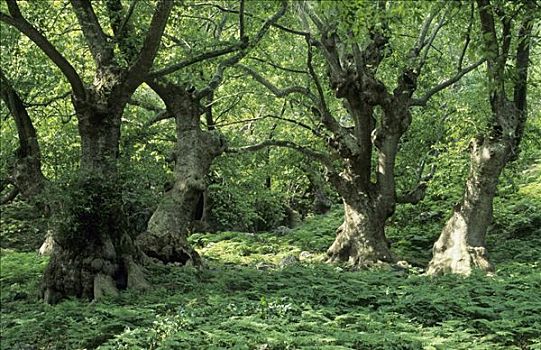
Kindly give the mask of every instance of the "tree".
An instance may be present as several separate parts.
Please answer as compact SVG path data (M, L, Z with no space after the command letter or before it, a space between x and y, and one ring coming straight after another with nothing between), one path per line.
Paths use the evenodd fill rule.
M14 189L4 198L2 198L2 204L14 198L20 192L24 199L31 199L42 192L47 181L41 170L41 153L36 131L24 103L19 95L12 86L2 70L0 70L0 95L10 112L15 122L19 139L19 147L16 152L16 160L11 169L11 173L6 181L14 185Z
M83 34L85 43L90 51L95 66L93 83L89 85L83 82L82 75L51 43L42 32L26 19L15 0L5 0L10 14L0 13L0 20L20 31L39 47L60 70L71 86L73 107L76 114L81 142L80 167L72 198L66 203L67 213L64 225L59 228L55 238L59 248L54 251L43 278L43 298L48 302L53 303L67 296L97 298L105 294L115 294L118 288L145 287L144 276L137 262L140 258L129 232L124 229L121 196L117 181L117 163L121 120L124 108L137 87L142 83L154 60L173 2L164 0L158 2L147 33L134 60L124 62L115 51L115 44L120 41L105 34L91 2L87 0L72 0L71 4Z
M418 82L425 66L430 60L431 49L442 27L449 23L452 4L431 3L426 9L424 4L414 4L412 8L419 5L424 17L423 23L413 22L417 28L416 39L407 52L401 52L400 68L395 75L394 86L391 79L382 77L385 62L391 60L393 30L398 30L389 22L405 5L392 6L386 2L375 2L362 5L355 3L314 4L304 1L298 9L305 30L283 28L287 33L304 37L307 47L306 71L311 79L310 83L316 93L303 86L291 86L280 89L251 67L242 66L244 70L278 97L286 97L293 94L302 94L309 105L317 124L311 131L324 139L327 152L317 152L287 141L266 141L256 147L273 145L294 148L325 165L329 180L343 199L345 211L344 223L338 228L335 241L328 250L329 262L343 261L358 267L369 266L379 262L391 262L393 258L385 233L386 220L394 213L397 202L417 201L422 195L410 196L397 194L394 173L395 161L402 135L407 131L412 119L411 108L415 106L424 106L432 96L456 82L463 76L478 67L483 61L475 62L466 67L462 66L468 45L467 40L460 54L458 67L452 77L427 89L421 97L414 96L418 88ZM317 49L324 63L328 81L336 100L329 99L314 59L313 47ZM342 102L352 125L344 125L337 116L339 112L338 102ZM365 13L366 25L350 20L360 13ZM423 192L427 184L420 183L411 193Z
M185 264L189 261L196 265L201 263L198 253L190 247L186 239L194 221L201 219L203 212L208 173L213 160L222 154L227 147L227 139L215 128L212 113L212 108L214 92L223 81L225 70L240 61L265 35L271 25L284 15L287 3L283 1L279 10L264 23L250 40L244 29L244 1L240 1L239 18L239 39L237 43L218 49L202 53L151 73L146 80L147 84L157 93L166 105L167 113L176 120L176 141L173 157L175 163L174 172L175 179L173 185L166 193L149 221L147 231L139 237L139 243L146 254L167 263L172 262ZM195 88L195 81L184 81L177 83L166 80L165 75L170 75L180 69L189 67L197 63L204 62L229 53L235 53L219 63L211 79L200 89ZM205 115L208 130L201 129L201 115ZM209 106L204 106L204 100L208 101Z
M462 200L454 207L452 216L447 222L438 240L434 245L432 258L427 273L431 275L443 274L448 272L468 275L475 269L490 273L494 268L488 257L485 239L488 226L492 220L492 208L499 177L506 164L518 157L520 142L522 138L527 117L526 98L532 26L537 15L531 3L526 2L513 5L500 2L492 3L488 0L477 0L477 7L483 44L483 54L487 63L486 77L487 75L491 115L485 133L477 136L470 144L470 168ZM512 79L508 78L507 71L509 65L513 66L514 73ZM511 98L508 94L509 90L514 94Z

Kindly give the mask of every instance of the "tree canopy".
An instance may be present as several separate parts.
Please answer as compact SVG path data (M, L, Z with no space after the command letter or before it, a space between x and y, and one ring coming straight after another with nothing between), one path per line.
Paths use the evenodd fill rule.
M32 270L41 281L31 286L39 297L52 305L71 298L86 300L115 300L131 292L152 297L164 274L186 273L184 284L214 289L203 281L214 268L231 275L228 264L267 272L316 267L329 279L332 268L354 272L343 293L357 295L353 281L394 271L416 279L408 288L423 288L441 275L474 276L481 285L507 265L494 241L508 239L529 257L539 252L541 123L540 4L535 0L405 1L378 0L310 1L42 0L0 2L1 96L0 198L2 207L2 260L12 264L12 250L38 250L48 257L32 258ZM540 344L527 332L505 344L519 347ZM263 320L277 310L264 295L259 299ZM228 281L240 290L251 289L241 281ZM389 286L397 294L400 282L388 280ZM345 347L364 347L343 341Z

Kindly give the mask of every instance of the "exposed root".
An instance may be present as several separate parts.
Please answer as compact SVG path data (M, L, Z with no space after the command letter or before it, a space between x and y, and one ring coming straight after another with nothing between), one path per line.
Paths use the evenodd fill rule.
M138 238L137 243L140 249L148 256L156 259L166 264L169 263L174 263L182 265L192 265L198 267L202 265L201 259L198 253L194 249L190 247L186 240L180 237L174 237L174 235L164 236L158 236L145 233Z
M54 250L57 249L57 245L55 241L51 232L47 232L46 238L45 239L43 243L40 247L38 251L40 255L45 256L50 256L52 255Z
M149 283L146 280L144 271L142 267L134 262L132 258L127 258L125 262L127 271L127 289L145 290L151 287Z
M468 276L475 270L479 270L489 274L494 273L494 267L488 258L486 247L474 247L464 245L458 248L456 247L451 247L443 251L437 251L436 246L434 249L434 256L430 263L426 274L433 276L441 275L450 273Z
M93 292L94 300L99 300L107 296L118 296L118 290L114 281L112 277L99 273L94 277L93 286Z

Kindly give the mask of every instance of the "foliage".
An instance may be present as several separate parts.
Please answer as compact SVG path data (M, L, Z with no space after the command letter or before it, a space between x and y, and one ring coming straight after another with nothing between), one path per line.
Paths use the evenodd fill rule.
M382 269L370 271L351 271L321 263L324 251L332 239L334 229L341 221L340 211L334 211L327 215L309 219L306 224L283 236L270 233L250 234L231 232L216 234L195 234L190 238L206 260L207 268L200 271L189 267L154 266L148 271L153 287L148 293L124 292L119 297L89 304L71 299L52 307L37 301L37 284L47 259L37 257L33 252L21 253L11 250L2 250L2 316L1 320L2 346L13 349L33 348L106 349L199 349L203 348L270 349L420 349L516 349L541 347L541 304L536 295L541 283L540 265L531 259L516 259L512 252L525 250L538 255L541 242L538 235L506 241L495 236L491 241L498 270L494 278L475 274L470 277L446 276L433 279L420 275L417 269ZM298 255L302 251L310 253L302 262L280 267L281 258Z
M537 297L541 282L541 267L537 258L541 252L541 236L527 219L538 220L534 214L541 212L524 206L539 206L539 167L535 165L527 169L517 192L499 200L495 207L495 224L487 242L498 271L492 278L477 273L469 277L449 276L430 278L420 274L430 256L429 246L437 236L445 216L442 212L420 215L441 207L441 201L425 201L419 206L400 206L392 220L390 234L396 252L413 264L412 268L394 267L360 271L324 264L325 250L334 239L334 230L340 225L343 213L340 208L322 216L311 216L299 227L285 234L263 232L259 233L226 232L193 234L189 239L205 260L206 268L199 270L189 267L153 265L147 271L153 287L147 292L127 291L117 297L90 304L74 300L67 300L55 306L45 305L37 299L39 279L48 260L33 253L2 248L1 259L2 346L11 349L37 348L98 349L255 349L537 349L541 347L541 303ZM4 219L34 224L17 210L10 210ZM2 226L3 235L19 235L6 228ZM301 260L283 264L291 255Z
M218 233L192 233L189 240L206 262L204 270L174 266L149 265L147 273L153 288L146 292L127 291L114 298L88 304L71 299L51 307L38 301L37 290L48 259L35 254L49 227L57 226L60 242L88 242L95 232L141 234L172 177L170 155L175 143L175 120L153 121L165 108L159 97L144 84L137 90L122 116L117 180L94 178L79 181L78 168L81 146L67 82L48 58L25 36L2 22L0 48L6 76L21 96L38 133L44 173L50 183L42 197L54 212L53 220L37 215L35 207L18 199L0 209L1 348L12 349L278 349L541 349L541 305L538 295L541 288L541 117L541 65L532 63L529 86L529 116L518 159L503 171L494 204L494 218L488 233L488 249L497 268L495 276L441 277L432 279L421 275L431 256L432 247L457 200L462 196L464 180L469 168L469 143L489 125L490 103L482 65L451 87L433 96L426 107L412 110L412 125L401 140L395 170L398 192L405 193L435 166L424 201L416 205L399 205L385 228L395 256L411 266L393 265L362 272L325 264L326 254L344 217L339 207L323 216L313 216L306 169L320 171L322 167L289 149L273 148L218 157L208 175L211 225ZM286 140L322 153L334 141L312 110L312 100L299 93L278 100L240 68L230 67L212 97L201 101L206 113L213 112L215 126L233 148L271 140ZM398 72L403 69L422 23L438 2L393 2L386 19L375 1L312 2L316 13L341 36L359 42L362 48L370 44L370 30L390 37L376 75L392 93ZM228 47L239 42L239 1L180 2L172 12L153 71L207 52ZM478 59L482 46L473 2L444 2L446 22L432 44L414 98L455 73L466 37L470 47L464 49L464 66ZM274 27L242 61L280 88L295 86L319 93L307 70L306 38ZM19 1L22 12L72 64L86 82L90 82L96 67L68 1ZM314 45L312 64L330 113L347 130L355 125L330 85L325 59ZM236 54L232 52L222 57L199 61L167 76L169 80L191 89L206 86L221 62ZM0 106L0 181L8 176L18 148L17 130L4 102ZM245 1L245 33L249 38L279 5L273 1ZM133 2L130 24L135 34L125 39L140 46L154 5L152 1ZM316 30L301 18L305 2L293 2L280 23L285 29ZM307 217L300 227L281 231L274 228L286 224L291 208ZM105 2L93 2L100 24L108 23ZM540 55L539 24L535 24L532 61ZM78 225L85 225L89 237L74 234ZM512 2L492 1L508 9L518 7ZM112 29L104 25L105 36L113 38ZM115 51L123 68L126 56ZM203 113L200 127L210 128ZM2 0L0 10L6 14L8 6ZM351 56L344 63L353 64Z
M0 218L0 248L16 247L22 251L33 251L39 248L43 241L48 226L46 218L36 216L36 211L33 205L21 201L17 201L8 205L2 207Z

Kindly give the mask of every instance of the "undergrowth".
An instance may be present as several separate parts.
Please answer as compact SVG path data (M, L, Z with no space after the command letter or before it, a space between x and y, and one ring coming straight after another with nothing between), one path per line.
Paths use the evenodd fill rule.
M530 186L520 190L513 197L497 199L495 220L489 235L489 249L497 270L493 278L475 274L469 277L449 276L430 278L422 275L422 269L430 257L430 249L448 213L436 211L439 205L433 202L415 207L400 207L391 221L388 232L396 255L412 263L412 269L384 268L368 271L352 271L344 267L326 265L324 261L326 248L333 242L335 228L341 223L342 211L337 209L324 216L310 218L300 227L284 234L227 232L191 235L190 240L203 256L207 266L203 271L188 267L152 266L147 272L153 288L145 292L125 291L117 297L91 303L68 300L52 307L39 301L37 295L41 275L48 259L35 254L36 243L12 246L35 232L27 227L17 231L16 219L1 219L11 224L2 228L3 243L1 253L1 349L393 349L541 349L541 282L539 216L540 211L538 192ZM18 239L9 238L17 233Z

